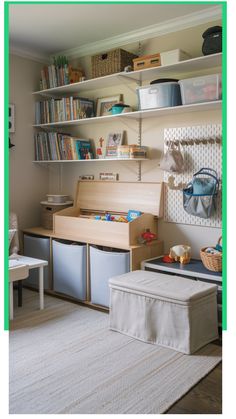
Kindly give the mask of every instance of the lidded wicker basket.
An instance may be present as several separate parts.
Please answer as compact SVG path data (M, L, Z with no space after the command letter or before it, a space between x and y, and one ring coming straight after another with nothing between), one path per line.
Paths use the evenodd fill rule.
M96 55L91 57L92 71L92 78L100 77L124 71L124 68L130 64L132 67L133 62L132 60L138 56L125 50L118 48L107 52L102 54Z
M202 262L206 269L216 272L222 272L222 253L213 254L205 252L205 250L208 248L206 247L205 247L200 250L200 255ZM220 237L217 243L218 244L220 244L222 237Z

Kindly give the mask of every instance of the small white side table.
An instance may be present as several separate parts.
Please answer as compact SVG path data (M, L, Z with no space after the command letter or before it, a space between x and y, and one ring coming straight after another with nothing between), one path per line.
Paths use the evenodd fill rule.
M44 266L48 266L48 262L44 260L29 257L21 255L14 256L9 258L9 272L10 294L10 319L13 319L13 282L16 281L25 279L28 275L30 269L37 268L39 269L39 292L40 306L40 310L44 309L44 270L43 272Z

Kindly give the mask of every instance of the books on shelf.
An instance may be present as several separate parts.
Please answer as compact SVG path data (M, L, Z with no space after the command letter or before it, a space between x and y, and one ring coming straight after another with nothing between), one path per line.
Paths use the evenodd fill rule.
M36 125L67 121L88 118L95 116L94 109L94 101L86 98L84 98L69 96L71 97L65 97L60 99L54 98L48 100L40 101L35 102L35 121Z
M54 161L61 160L84 160L93 158L92 146L90 140L81 139L77 137L74 137L68 134L59 133L55 132L39 132L35 134L34 140L35 148L35 161L46 161L50 160Z
M83 80L84 74L83 70L78 68L74 69L68 62L67 58L63 56L55 57L54 58L53 64L48 66L44 66L41 72L40 86L40 90L44 90L57 87L66 85L78 82Z

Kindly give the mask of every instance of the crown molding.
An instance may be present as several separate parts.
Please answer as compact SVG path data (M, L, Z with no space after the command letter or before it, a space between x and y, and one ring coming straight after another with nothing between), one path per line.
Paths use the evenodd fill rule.
M50 64L50 58L47 54L43 54L37 53L35 51L23 49L16 46L11 46L9 52L10 54L18 56L22 58L28 59L34 61L45 64Z
M78 47L65 50L53 55L64 55L70 58L77 58L98 53L125 45L164 35L182 30L222 18L222 10L221 6L216 6L209 9L196 12L180 17L168 20L160 24L153 25L136 30L104 40L91 43Z
M215 6L208 9L196 12L180 17L164 21L160 24L153 25L136 30L131 31L124 34L112 37L104 40L91 43L78 47L61 51L50 55L42 53L38 53L32 50L21 48L13 44L10 49L10 53L15 55L41 63L46 64L51 62L51 58L56 55L64 55L70 58L77 58L98 53L125 45L146 40L171 33L176 32L206 23L210 21L214 21L222 18L222 6Z

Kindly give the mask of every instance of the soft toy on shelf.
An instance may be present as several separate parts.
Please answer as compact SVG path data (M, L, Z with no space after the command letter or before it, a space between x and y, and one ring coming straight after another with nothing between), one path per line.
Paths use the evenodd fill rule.
M181 263L182 264L186 264L190 262L191 252L191 247L187 245L177 245L170 248L170 250L169 257L173 259L177 262L177 261Z
M151 232L150 229L146 229L141 235L142 236L138 237L138 243L141 244L150 244L152 241L157 239L157 235L156 234Z

